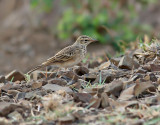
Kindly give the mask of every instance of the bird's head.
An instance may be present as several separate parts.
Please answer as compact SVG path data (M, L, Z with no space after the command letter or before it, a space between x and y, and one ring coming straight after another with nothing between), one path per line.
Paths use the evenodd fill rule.
M88 36L84 35L80 36L79 36L75 43L75 44L87 46L89 44L93 42L94 42L98 41Z

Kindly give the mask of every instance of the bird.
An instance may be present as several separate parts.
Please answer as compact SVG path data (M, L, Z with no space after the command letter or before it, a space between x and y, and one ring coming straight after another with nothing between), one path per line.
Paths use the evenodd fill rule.
M98 41L99 40L96 40L88 36L84 35L80 36L79 36L77 40L76 39L75 43L67 47L66 47L60 51L52 57L48 59L44 62L34 68L30 70L27 74L31 74L32 72L45 67L48 66L52 65L57 66L61 68L67 68L75 65L79 63L84 59L86 54L87 54L87 47L90 43Z

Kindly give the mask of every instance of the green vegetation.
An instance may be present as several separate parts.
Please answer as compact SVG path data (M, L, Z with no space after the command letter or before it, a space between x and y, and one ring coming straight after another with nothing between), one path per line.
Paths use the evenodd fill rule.
M47 12L50 12L53 7L52 5L54 4L52 4L54 0L30 0L31 7L33 8L38 7L39 9L39 10Z
M105 1L89 0L85 1L75 0L66 1L68 0L62 0L61 2L62 6L64 9L64 11L56 29L54 28L52 29L56 30L56 34L59 39L64 40L82 34L88 35L97 39L103 44L104 43L112 44L115 48L115 49L123 52L121 45L125 48L128 47L128 43L136 40L137 37L143 37L144 34L148 33L151 29L152 28L147 25L143 24L139 24L138 19L137 21L138 13L135 6L135 5L129 2L123 3L123 1L119 1L115 0L111 1ZM35 7L39 6L39 8L46 11L50 11L53 6L53 1L55 0L31 0L31 7ZM141 5L141 6L146 7L147 4L152 3L157 1L158 0L151 1L141 0L137 2Z

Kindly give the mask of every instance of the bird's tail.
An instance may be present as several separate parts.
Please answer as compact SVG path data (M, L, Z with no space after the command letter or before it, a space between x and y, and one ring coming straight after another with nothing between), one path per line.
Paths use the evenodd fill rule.
M38 65L38 66L34 68L28 72L26 73L29 74L30 74L34 71L41 68L45 67L45 65Z

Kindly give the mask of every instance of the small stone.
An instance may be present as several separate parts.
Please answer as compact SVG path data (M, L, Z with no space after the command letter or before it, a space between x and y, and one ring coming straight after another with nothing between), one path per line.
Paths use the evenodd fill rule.
M13 85L9 83L6 84L0 88L2 89L0 90L7 91L13 87Z
M12 122L8 120L4 117L0 117L0 125L14 125L11 123Z
M33 97L34 95L35 97L35 93L36 92L32 91L27 93L26 92L25 99L29 99Z
M157 78L154 73L150 73L149 76L150 76L150 80L153 82L156 82L157 80Z
M145 64L142 68L145 70L149 71L150 73L151 69L151 66L146 64L146 66Z
M12 103L8 102L0 102L0 116L4 116L8 115L8 114L16 109L17 108L22 106Z
M13 82L16 84L20 84L22 82L18 80L18 81Z
M20 122L24 121L22 116L19 112L15 111L9 114L8 115L9 118L15 121Z
M20 92L16 90L8 90L7 93L13 95L14 98L17 94L18 93Z
M129 69L130 70L134 68L135 69L137 69L139 66L139 64L132 58L127 55L125 56L123 56L120 61L118 67L122 69Z
M88 93L74 93L73 95L74 101L78 102L82 101L80 102L85 102L89 103L89 102L92 97L92 95Z
M42 82L34 82L33 84L32 82L31 88L33 89L37 89L41 87L42 87Z
M16 100L23 99L25 98L26 93L24 92L19 92L16 96Z
M39 96L43 96L47 94L48 93L44 90L39 90L41 91L38 90L34 90L36 91L31 91L27 93L26 92L25 99L30 99L37 96L38 95Z
M0 78L0 83L6 83L6 81L5 76L1 75Z
M61 78L54 78L47 81L49 82L47 83L52 84L56 84L62 86L68 85L67 84L66 80L65 80Z
M69 124L67 125L71 124L72 124L72 123L75 119L72 115L68 115L63 117L62 117L58 119L59 124L58 122L58 124L60 125L64 125L67 124L65 125Z
M25 80L25 77L23 73L19 71L15 70L11 72L6 76L6 78L8 81L12 81L12 82Z
M41 88L44 88L42 89L55 91L63 90L67 92L68 93L72 93L73 91L68 87L63 87L56 84L47 84Z

